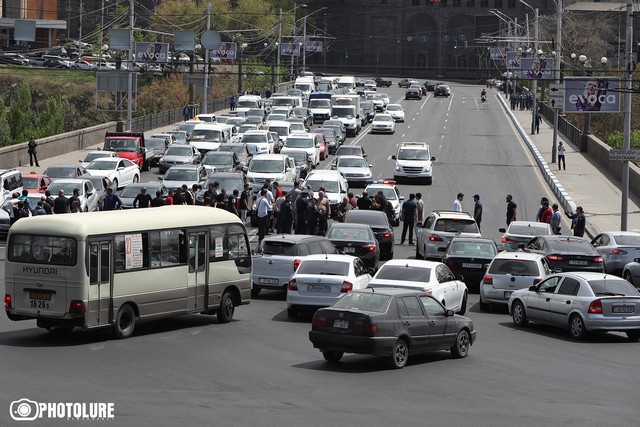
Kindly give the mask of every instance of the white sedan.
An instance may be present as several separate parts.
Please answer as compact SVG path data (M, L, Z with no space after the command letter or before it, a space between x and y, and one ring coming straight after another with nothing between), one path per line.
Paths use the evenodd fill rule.
M127 159L105 157L94 160L87 166L87 172L91 175L108 177L113 183L114 188L119 189L129 184L138 182L140 178L140 168L134 163Z
M393 118L390 114L386 113L379 113L375 115L371 124L371 133L377 133L375 132L384 133L395 133L395 122Z
M388 104L386 107L386 112L397 122L404 122L405 120L405 112L403 108L400 104Z
M328 254L330 255L309 255L302 258L302 260L288 284L287 297L287 313L290 318L294 318L302 307L326 307L331 305L346 293L354 290L366 288L369 283L373 269L367 269L359 258L347 255Z
M85 168L94 160L107 157L110 158L118 158L117 153L113 151L101 150L92 150L85 155L84 159L80 160L80 164Z
M63 190L66 197L71 198L75 189L79 190L78 200L80 204L80 208L82 212L91 212L101 210L100 201L100 195L93 185L91 181L85 178L74 178L62 179L56 179L48 188L51 192L51 194L58 194L59 190Z
M468 292L466 284L458 279L445 264L441 262L410 259L392 259L381 266L369 284L369 288L378 288L387 287L413 289L426 292L432 295L448 309L452 309L459 314L464 314L466 310Z

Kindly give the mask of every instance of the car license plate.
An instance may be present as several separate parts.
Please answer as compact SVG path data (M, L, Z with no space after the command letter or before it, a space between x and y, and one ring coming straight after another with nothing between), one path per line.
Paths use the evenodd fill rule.
M577 265L584 266L588 265L588 263L587 261L575 260L569 260L569 265Z
M309 284L311 285L307 285L307 291L312 292L330 292L331 288L331 287L327 285L323 285Z
M472 268L477 269L482 268L482 264L472 263L462 263L462 267L465 268Z
M510 298L510 297L512 293L512 291L505 291L504 294L504 298Z
M615 313L634 313L634 306L615 306L615 304L612 308L612 312Z
M260 278L259 277L259 282L260 284L277 285L278 283L278 279Z
M355 253L355 248L353 247L345 247L343 251L345 252L343 253Z
M335 321L334 319L334 327L336 328L340 328L344 329L348 328L349 324L349 321L336 319Z

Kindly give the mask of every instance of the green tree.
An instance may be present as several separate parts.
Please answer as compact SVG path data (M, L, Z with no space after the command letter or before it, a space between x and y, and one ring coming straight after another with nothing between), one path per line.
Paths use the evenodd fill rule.
M34 137L38 138L65 133L65 119L70 109L70 104L66 97L58 95L60 96L51 97L47 99L45 107L41 113L36 118L36 124L34 132L35 133Z
M32 97L30 84L23 80L18 87L18 96L11 103L8 115L8 119L10 130L11 139L15 142L27 142L32 135L33 131Z
M0 147L10 145L11 143L10 127L7 118L7 111L2 101L0 101Z

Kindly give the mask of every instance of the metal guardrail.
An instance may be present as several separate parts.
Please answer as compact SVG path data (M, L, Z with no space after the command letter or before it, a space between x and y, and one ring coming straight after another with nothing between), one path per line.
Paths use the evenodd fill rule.
M558 120L558 132L560 133L573 144L580 147L582 131L574 125L569 122L561 115L559 115ZM553 123L554 117L554 113L552 109L544 102L540 102L538 103L540 114L550 122Z

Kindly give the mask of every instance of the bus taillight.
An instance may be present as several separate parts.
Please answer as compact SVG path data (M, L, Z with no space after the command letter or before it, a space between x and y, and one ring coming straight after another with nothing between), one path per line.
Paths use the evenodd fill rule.
M12 298L10 294L5 294L4 303L5 310L13 308L12 307Z
M85 305L83 301L79 300L72 300L70 304L69 311L69 313L74 314L84 314L85 312Z

